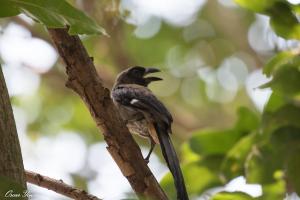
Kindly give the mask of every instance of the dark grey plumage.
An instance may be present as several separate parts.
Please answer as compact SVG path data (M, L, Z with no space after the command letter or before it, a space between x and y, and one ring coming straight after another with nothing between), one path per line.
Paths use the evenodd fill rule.
M151 143L151 148L145 160L148 160L156 143L161 145L162 153L173 176L177 193L177 199L182 200L188 200L188 196L186 190L184 180L176 153L169 136L171 132L171 126L173 119L170 113L167 109L153 94L147 87L152 81L163 80L156 77L147 77L148 74L158 72L160 71L155 68L146 68L137 66L128 69L120 73L117 78L111 95L120 113L131 133L150 139Z

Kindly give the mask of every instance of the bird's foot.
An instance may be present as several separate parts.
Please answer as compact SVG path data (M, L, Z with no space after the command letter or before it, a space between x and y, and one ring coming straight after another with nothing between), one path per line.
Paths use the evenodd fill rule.
M144 159L147 165L149 162L149 158L145 157L147 158L144 158Z

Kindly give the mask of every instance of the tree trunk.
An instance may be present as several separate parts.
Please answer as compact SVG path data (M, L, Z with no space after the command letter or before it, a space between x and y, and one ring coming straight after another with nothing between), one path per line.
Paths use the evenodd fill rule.
M1 66L0 67L0 182L6 179L10 182L14 182L26 189L26 185L24 169L21 151L20 144L18 138L16 127L11 106L10 101ZM2 196L1 195L0 200Z

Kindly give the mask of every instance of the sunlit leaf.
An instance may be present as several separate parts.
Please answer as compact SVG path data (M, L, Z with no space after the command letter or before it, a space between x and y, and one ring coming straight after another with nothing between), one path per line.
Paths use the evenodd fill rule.
M265 134L268 134L281 127L288 126L300 127L300 107L291 103L290 104L286 104L280 107L275 111L271 112L265 112L263 116L262 124L262 128L263 128Z
M235 129L239 130L237 131L247 132L255 130L259 125L259 119L257 115L258 114L256 114L248 108L244 107L240 107L238 110L238 120L236 123Z
M245 171L245 163L248 156L251 151L252 146L255 144L257 133L252 133L252 134L245 136L236 143L228 152L222 164L221 170L222 172L223 177L227 179L225 180L228 181L238 176L243 175L244 175Z
M241 6L250 10L257 12L263 12L267 9L271 7L276 1L277 0L254 0L250 1L246 0L235 0L235 2L239 4Z
M67 24L69 27L69 34L106 34L105 30L101 27L94 21L82 12L76 9L64 0L0 0L1 7L0 14L2 9L4 14L0 15L1 16L12 16L17 14L21 11L33 19L45 25L50 28L64 28ZM2 7L2 4L6 6Z
M285 183L283 179L282 178L271 184L265 184L262 186L263 194L258 198L256 199L263 200L271 200L280 199L284 199L285 195Z
M288 103L287 100L287 98L284 98L284 96L273 92L270 97L265 107L264 108L264 113L269 113L267 112L272 113L277 111L275 110L280 110L278 109Z
M293 6L286 1L268 0L255 0L251 1L245 0L235 0L239 5L250 10L263 14L270 16L270 23L275 32L280 36L284 38L291 39L300 39L300 25L296 15L295 16L294 10L298 10Z
M201 155L213 155L220 154L218 155L224 154L231 149L236 142L242 137L257 127L259 123L257 116L250 110L244 107L238 109L238 119L236 123L234 128L225 130L201 130L194 133L192 138L190 139L189 143L193 151Z
M278 35L287 39L293 38L294 39L300 39L300 24L290 5L285 2L277 2L272 8L267 11L269 12L271 18L270 23L272 27Z
M216 157L212 156L212 157L205 158L199 161L186 164L182 166L182 169L185 179L186 186L189 194L197 194L199 195L209 188L222 185L220 180L218 176L217 169L222 159L221 157ZM163 188L167 193L170 199L176 199L176 191L175 191L173 179L170 173L169 173L161 180L161 184Z
M267 76L271 76L273 74L281 67L289 63L292 65L296 66L300 64L300 60L299 56L292 51L284 51L277 54L269 60L267 64L264 66L263 71Z
M275 180L274 174L276 170L281 170L282 168L282 162L279 156L278 155L278 151L277 151L270 145L266 145L262 147L254 149L251 153L247 160L246 165L246 176L247 182L252 183L269 184L274 182Z
M246 176L248 181L252 183L270 184L276 181L276 172L282 171L285 172L291 176L291 182L296 185L298 184L298 180L294 180L292 176L298 177L295 171L299 166L298 160L296 159L294 155L300 155L300 129L293 126L285 126L280 128L273 132L269 141L265 144L253 150L247 160L246 166L247 166Z
M284 65L286 66L279 68L271 81L261 86L261 88L265 88L270 87L274 91L279 93L280 94L292 96L298 95L300 92L300 86L299 88L300 82L300 69L295 67L292 65Z
M192 138L191 138L189 142L192 150L197 153L201 155L225 154L232 146L241 136L242 135L241 133L236 131L237 130L223 130L217 131L203 130L194 134Z
M222 193L217 193L216 196L215 194L211 200L252 200L256 198L250 197L252 196L246 194L242 192L220 192Z
M197 154L191 150L191 149L188 143L187 142L183 144L181 150L181 154L183 157L183 162L186 163L193 162L199 160L200 157L199 154Z
M292 187L295 192L300 196L300 169L300 147L298 147L298 151L294 151L291 155L290 154L287 163L287 167L286 172L288 184ZM299 140L297 145L300 145L300 144ZM300 134L300 131L297 133Z

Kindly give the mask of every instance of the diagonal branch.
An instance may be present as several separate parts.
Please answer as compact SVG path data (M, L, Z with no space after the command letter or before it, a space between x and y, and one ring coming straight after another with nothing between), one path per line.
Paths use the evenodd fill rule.
M91 59L88 55L78 36L71 36L68 34L66 29L48 29L53 41L57 48L60 55L66 64L66 70L68 77L66 86L72 89L83 99L87 106L98 127L101 131L108 146L107 149L132 187L139 197L148 199L165 200L168 198L163 191L144 160L138 146L132 137L116 109L110 97L110 93L108 89L103 87L102 82L98 75Z
M25 170L26 176L26 181L30 183L47 189L71 198L73 199L80 200L101 200L95 196L92 195L87 193L86 191L78 189L66 184L61 180L52 179L52 178L45 176L39 174L31 171Z

